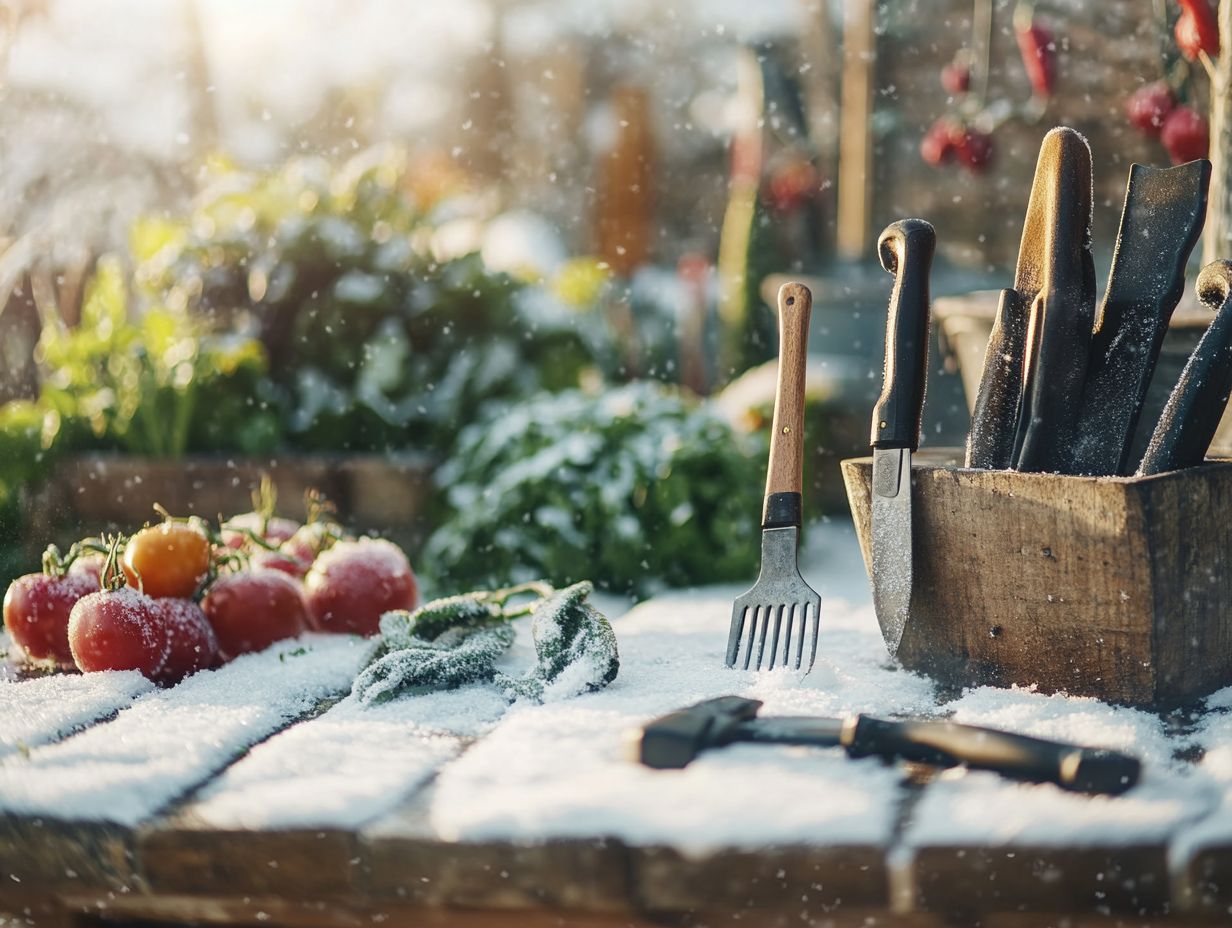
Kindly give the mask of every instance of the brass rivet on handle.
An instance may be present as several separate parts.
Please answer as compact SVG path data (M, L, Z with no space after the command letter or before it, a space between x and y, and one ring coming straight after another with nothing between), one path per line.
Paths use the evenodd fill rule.
M782 429L782 433L785 434L790 434L791 430L789 426L784 426Z

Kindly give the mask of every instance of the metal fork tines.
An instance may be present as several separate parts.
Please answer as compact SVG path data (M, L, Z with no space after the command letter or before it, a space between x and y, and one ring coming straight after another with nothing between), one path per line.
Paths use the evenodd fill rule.
M726 659L727 667L760 670L767 655L767 637L769 641L767 669L790 665L799 670L804 662L806 641L808 637L808 670L813 667L818 643L821 598L800 576L796 559L798 528L792 527L765 529L762 534L762 561L759 578L750 590L734 601Z

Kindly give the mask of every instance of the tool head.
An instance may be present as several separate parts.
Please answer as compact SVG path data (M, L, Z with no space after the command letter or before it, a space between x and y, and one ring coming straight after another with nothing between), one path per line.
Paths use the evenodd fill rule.
M634 754L637 760L644 765L660 769L677 769L685 767L705 749L730 743L738 725L755 717L762 704L759 700L731 696L707 700L664 716L649 723L634 736Z
M808 585L799 572L797 560L798 528L790 527L763 529L761 568L758 579L753 587L734 601L726 659L727 666L743 669L771 669L790 666L799 671L807 658L807 671L813 667L818 643L821 596Z

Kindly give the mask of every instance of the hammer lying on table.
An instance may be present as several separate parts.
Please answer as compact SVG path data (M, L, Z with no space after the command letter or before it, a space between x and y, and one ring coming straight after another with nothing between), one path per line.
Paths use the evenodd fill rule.
M888 761L897 759L943 767L959 766L992 771L1013 779L1057 785L1076 792L1120 794L1137 784L1141 768L1137 758L1110 750L1077 746L996 730L937 720L883 720L859 714L843 719L815 717L775 717L756 719L761 701L732 696L707 700L650 722L636 735L636 759L648 766L662 769L683 768L705 750L738 742L843 747L851 758L878 756Z

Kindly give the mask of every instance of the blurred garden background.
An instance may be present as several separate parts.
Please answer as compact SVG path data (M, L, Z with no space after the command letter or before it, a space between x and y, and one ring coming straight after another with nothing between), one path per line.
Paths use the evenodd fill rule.
M1186 137L1135 128L1126 105L1143 88L1165 79L1178 104L1205 114L1205 76L1172 38L1181 7L1161 0L1010 2L527 0L7 0L0 5L0 562L8 576L33 568L49 535L72 540L85 524L140 527L156 500L176 514L237 512L264 475L272 476L287 514L302 516L302 491L319 487L351 523L399 539L435 592L543 575L559 583L585 578L640 596L665 586L747 579L753 571L777 337L766 299L788 274L814 287L807 476L810 518L847 517L836 460L866 450L868 412L880 384L883 313L891 282L872 254L880 228L903 215L927 218L939 232L935 296L1008 286L1040 137L1056 124L1087 134L1096 160L1095 265L1107 268L1129 163L1163 164L1204 144L1195 125ZM937 327L925 430L928 445L961 443L968 416L955 346L965 322Z

